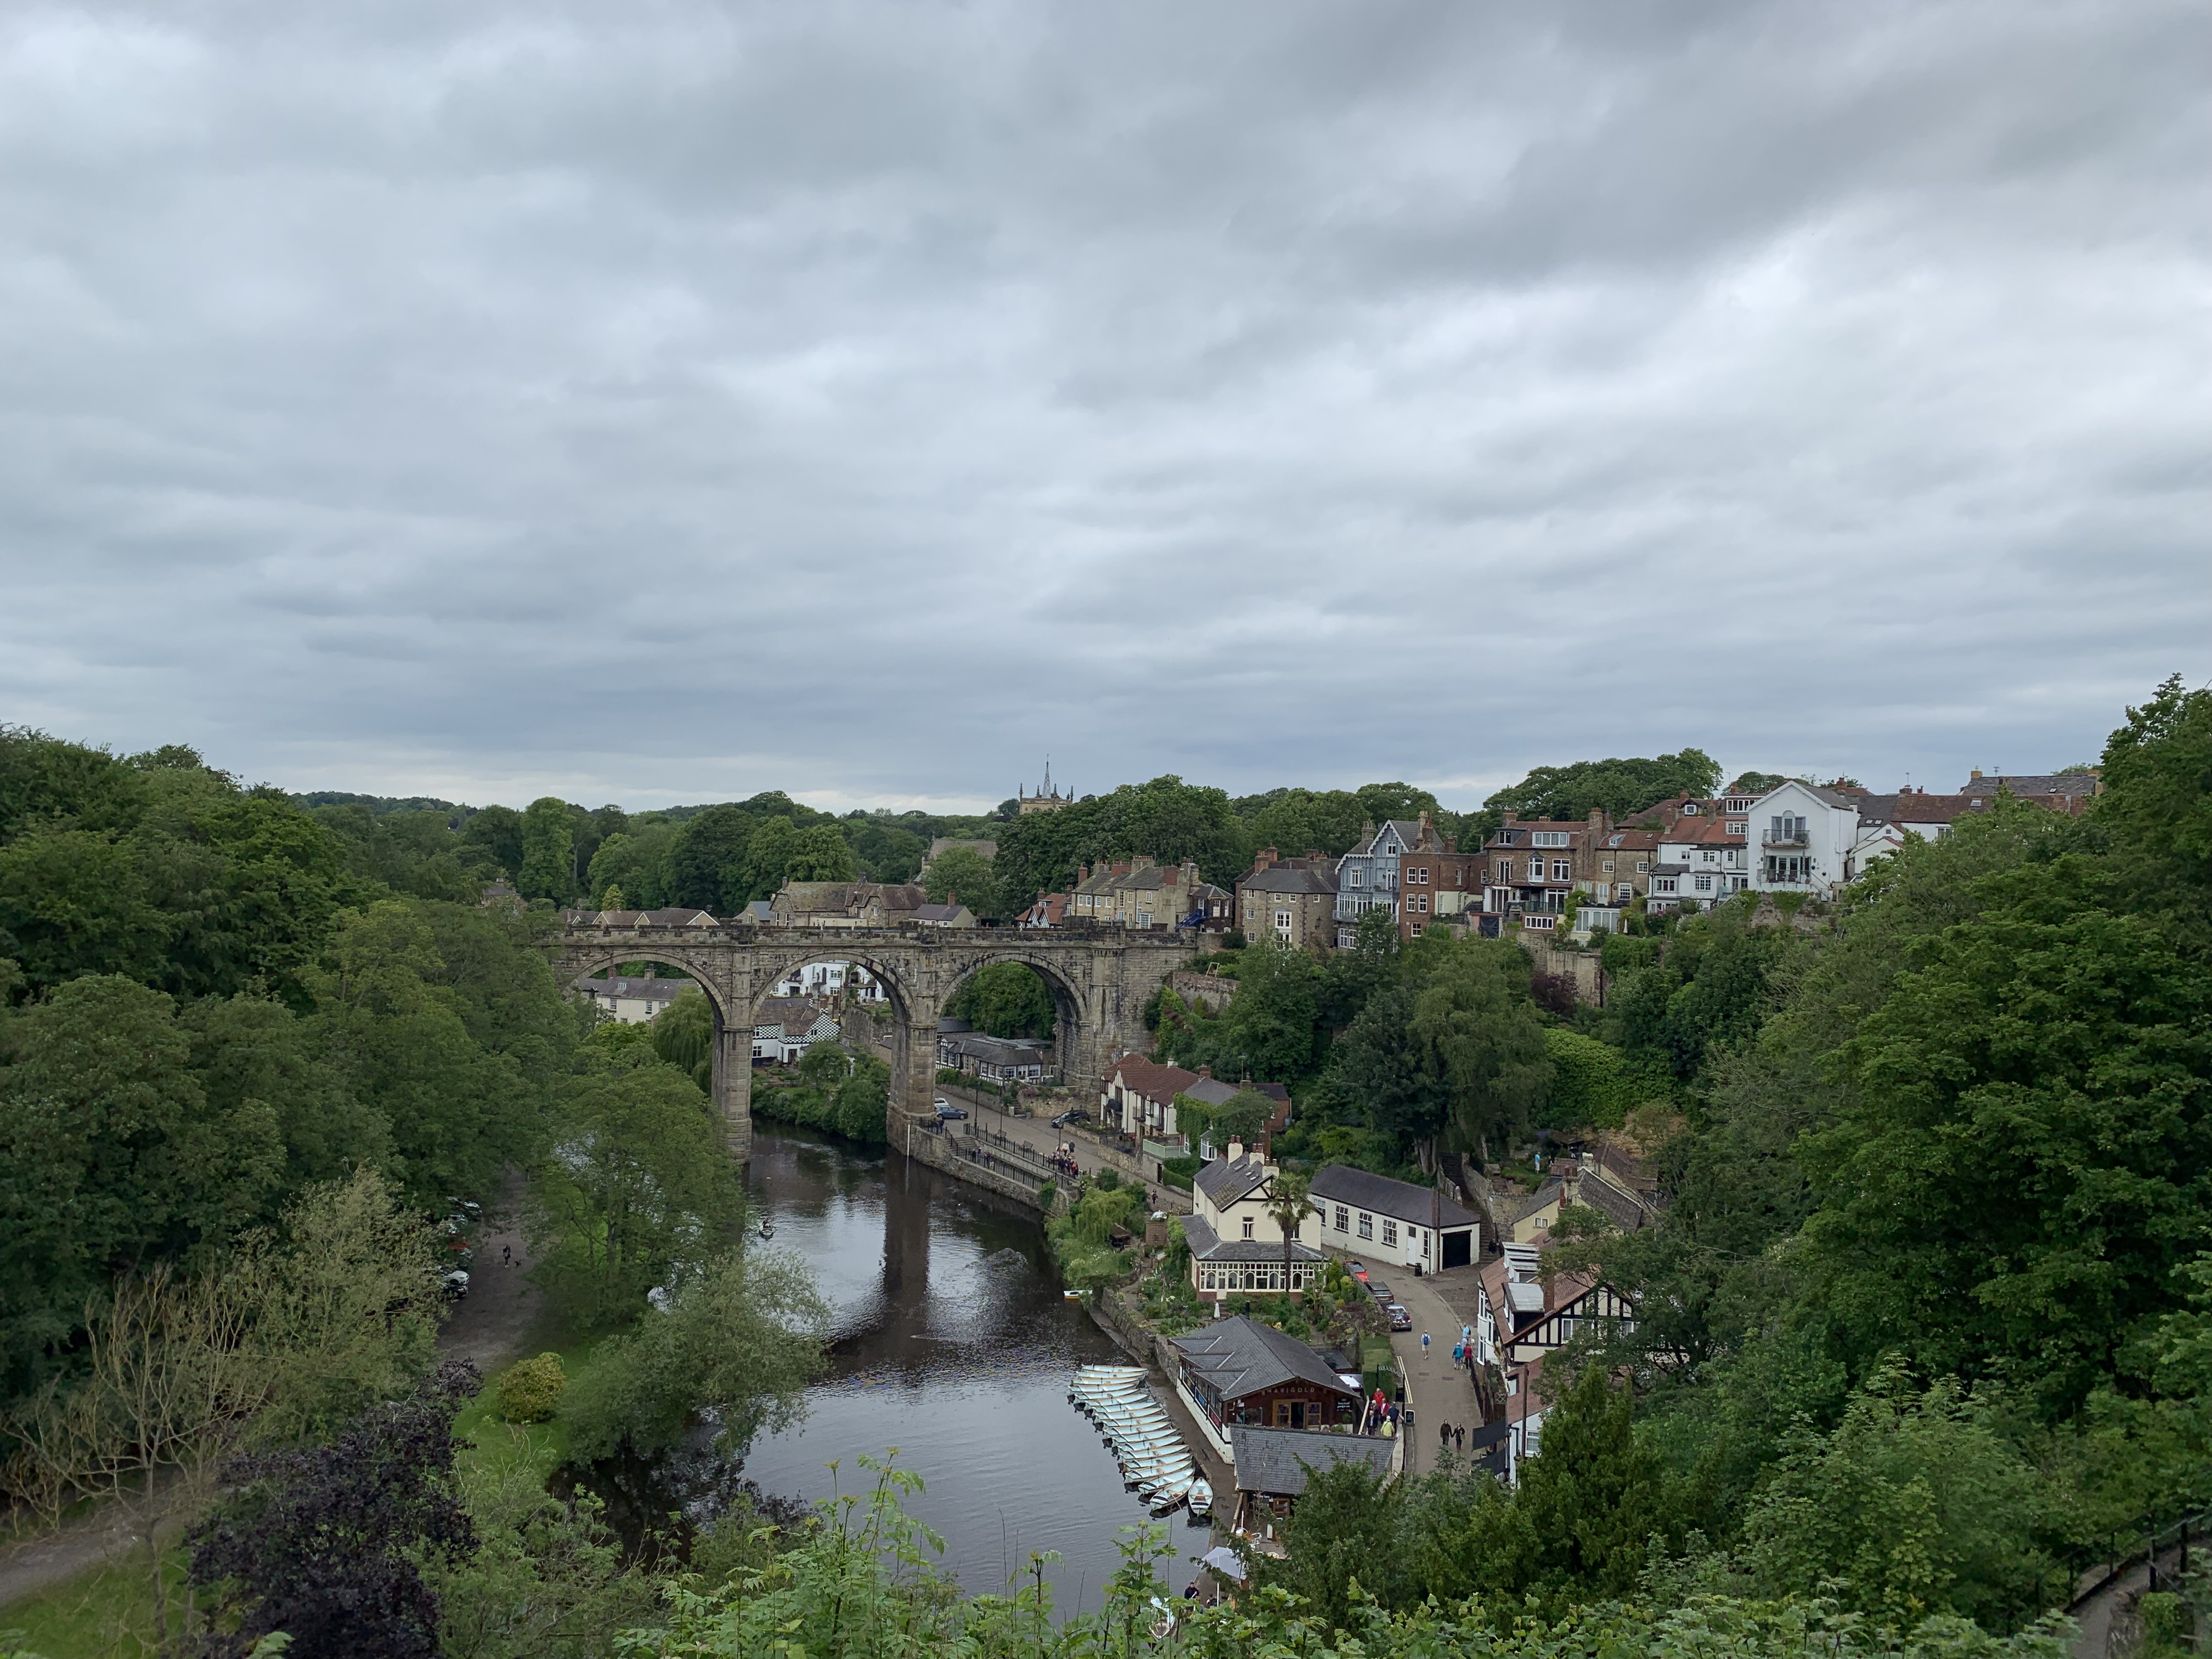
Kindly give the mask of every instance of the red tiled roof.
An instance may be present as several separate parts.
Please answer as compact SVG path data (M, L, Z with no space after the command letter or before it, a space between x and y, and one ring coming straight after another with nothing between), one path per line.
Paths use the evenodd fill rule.
M1149 1102L1164 1105L1202 1080L1198 1074L1170 1063L1157 1062L1140 1055L1130 1054L1116 1061L1112 1067L1109 1081L1118 1076L1126 1088Z

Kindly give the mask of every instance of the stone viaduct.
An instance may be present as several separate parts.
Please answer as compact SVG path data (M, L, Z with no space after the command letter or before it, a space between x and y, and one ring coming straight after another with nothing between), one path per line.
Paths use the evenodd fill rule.
M857 962L884 987L896 1018L888 1129L898 1145L908 1115L933 1116L937 1022L945 1004L965 978L993 963L1019 962L1037 971L1055 1001L1057 1066L1066 1081L1102 1086L1112 1056L1150 1047L1140 1014L1145 1003L1170 972L1194 959L1201 946L1173 932L1121 929L826 929L727 922L695 926L568 927L561 936L556 970L567 984L623 963L654 962L678 969L698 982L715 1011L713 1094L738 1158L750 1157L751 1040L757 1006L794 969L824 960Z

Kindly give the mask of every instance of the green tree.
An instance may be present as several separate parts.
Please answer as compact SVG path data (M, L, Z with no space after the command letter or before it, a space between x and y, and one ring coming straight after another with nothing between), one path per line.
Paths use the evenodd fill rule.
M1311 956L1270 939L1261 939L1241 953L1237 994L1216 1024L1222 1054L1216 1071L1265 1081L1288 1081L1309 1075L1316 1064L1318 968Z
M530 1218L539 1251L538 1275L575 1317L599 1326L633 1315L680 1261L700 1259L733 1222L742 1206L736 1176L702 1091L675 1067L630 1055L611 1055L572 1082L559 1103L548 1154L532 1176Z
M306 975L318 1006L311 1021L322 1051L356 1097L389 1126L397 1172L410 1196L428 1207L452 1194L490 1192L504 1164L526 1154L535 1128L531 1073L545 1076L553 1062L552 1045L568 1033L557 1027L536 1038L508 1030L508 1013L533 1012L484 1006L447 981L450 971L431 920L437 908L386 899L340 922L325 963ZM488 1036L513 1037L505 1052L489 1049L471 1030L472 1018ZM480 910L466 919L468 928L494 928L496 923ZM540 987L550 988L542 961L533 963ZM475 935L456 926L453 942L463 945Z
M850 881L857 878L858 866L852 848L835 823L823 823L799 831L784 872L786 878L795 881Z
M1510 810L1525 818L1580 820L1597 810L1620 819L1674 796L1709 797L1721 781L1718 764L1699 749L1689 749L1653 758L1613 759L1535 768L1521 782L1494 793L1484 804L1491 811Z
M2046 1409L2070 1412L2123 1349L2175 1303L2180 1267L2194 1256L2212 1188L2212 978L2150 919L2113 914L2101 907L2102 872L2069 857L1988 879L1984 915L1928 941L1888 998L1835 1053L1844 1082L1831 1124L1808 1135L1802 1148L1819 1203L1805 1228L1805 1260L1827 1297L1837 1327L1864 1357L1894 1345L1934 1375L2030 1365Z
M787 816L776 815L758 823L749 843L745 864L746 897L750 898L772 897L782 886L800 852L800 833Z
M1636 1100L1634 1086L1625 1058L1617 1048L1563 1027L1549 1027L1541 1035L1553 1071L1541 1115L1542 1127L1561 1129L1620 1127Z
M1050 1038L1056 1023L1054 1000L1041 975L1023 963L1003 962L984 966L962 983L945 1005L947 1015L963 1019L993 1036Z
M504 872L510 879L515 879L522 870L525 856L523 815L506 806L494 805L477 811L469 817L460 834L463 842L479 850L494 866Z
M946 849L933 860L923 875L922 886L931 903L950 903L954 894L981 919L990 921L1005 920L1011 910L1028 902L1028 895L1014 906L1002 902L992 863L972 848L956 846Z
M1284 1247L1284 1285L1287 1288L1291 1284L1294 1243L1304 1220L1320 1212L1310 1197L1310 1179L1304 1174L1280 1169L1269 1182L1264 1208L1282 1233Z
M1529 1124L1550 1086L1552 1070L1540 1022L1528 993L1529 969L1526 953L1510 941L1470 939L1456 944L1416 998L1407 1030L1425 1073L1442 1080L1448 1092L1449 1121L1462 1145L1477 1149L1505 1143Z
M594 1461L624 1450L649 1456L674 1445L698 1412L714 1407L721 1425L715 1443L726 1455L741 1456L759 1431L786 1426L801 1413L805 1384L820 1370L828 1312L802 1261L787 1253L732 1250L714 1257L678 1287L665 1311L648 1312L632 1330L603 1342L592 1366L574 1379L562 1398L571 1456Z
M723 915L736 912L753 896L749 854L756 823L753 816L738 806L724 805L708 807L681 826L669 851L669 902Z
M1601 1367L1583 1370L1543 1416L1540 1452L1523 1466L1508 1521L1492 1516L1496 1558L1479 1570L1478 1583L1523 1593L1532 1591L1558 1602L1624 1595L1634 1587L1653 1540L1668 1534L1670 1512L1662 1467L1655 1453L1638 1443L1634 1431L1632 1395L1613 1385Z
M1398 1480L1375 1472L1363 1461L1348 1460L1306 1468L1305 1487L1279 1535L1285 1550L1280 1557L1258 1555L1254 1561L1255 1587L1280 1589L1294 1594L1324 1632L1355 1628L1355 1590L1393 1607L1408 1605L1414 1598L1406 1530L1406 1496Z
M522 831L523 858L515 886L527 898L549 900L558 905L570 902L575 896L574 848L575 828L571 807L556 798L547 797L533 801L524 814Z
M29 1382L76 1329L84 1304L118 1264L178 1259L227 1237L261 1213L283 1179L286 1154L276 1112L264 1103L246 1098L215 1109L191 1065L191 1043L168 996L113 975L74 979L10 1023L15 1060L0 1076L0 1332L10 1393Z
M633 821L630 829L609 835L592 856L586 880L587 900L597 908L653 909L685 902L677 896L673 858L680 827L670 823ZM727 908L719 884L719 873L708 876L708 886L713 902L687 907L718 912ZM610 896L617 892L622 902L618 906Z
M689 1076L702 1091L712 1091L715 1018L713 1007L702 991L688 987L651 1021L651 1045L659 1059Z
M1833 1582L1844 1605L1909 1630L1933 1613L1951 1612L1995 1631L2014 1628L2066 1596L2067 1575L2036 1540L2048 1520L2040 1509L2047 1496L2027 1460L1946 1377L1916 1391L1900 1369L1887 1366L1853 1396L1840 1425L1825 1436L1801 1427L1751 1508L1745 1524L1746 1560L1763 1591L1779 1597L1808 1584Z

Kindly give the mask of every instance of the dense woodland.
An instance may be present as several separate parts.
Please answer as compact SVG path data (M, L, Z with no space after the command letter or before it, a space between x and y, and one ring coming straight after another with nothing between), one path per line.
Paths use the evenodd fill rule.
M1100 1619L1047 1625L1035 1584L973 1601L935 1582L893 1475L837 1526L751 1510L641 1547L610 1533L592 1490L547 1477L659 1455L703 1407L732 1447L799 1405L823 1314L797 1266L744 1240L741 1192L706 1108L704 1005L684 1000L649 1028L593 1027L553 982L540 947L553 902L619 886L626 902L741 902L774 875L863 863L862 839L923 829L809 814L779 798L637 820L541 801L525 812L292 798L239 785L182 749L124 758L16 731L0 739L0 1375L9 1492L32 1520L89 1492L126 1505L185 1492L182 1585L196 1652L236 1653L283 1629L300 1654L747 1654L968 1645L975 1652L1315 1652L1339 1629L1371 1652L2055 1653L2040 1618L2107 1540L2212 1500L2212 695L2167 684L2112 736L2101 794L2081 819L2008 805L1881 866L1830 907L1788 915L1737 903L1607 942L1608 1006L1579 1007L1509 941L1398 940L1380 925L1324 963L1255 943L1225 957L1239 990L1218 1017L1162 993L1150 1012L1164 1054L1292 1085L1291 1158L1512 1171L1538 1132L1626 1127L1656 1153L1672 1201L1656 1226L1625 1236L1573 1211L1550 1261L1601 1273L1639 1307L1634 1331L1595 1329L1553 1367L1543 1451L1515 1491L1459 1470L1391 1486L1340 1473L1317 1482L1245 1603L1162 1629L1140 1543ZM995 827L1009 890L1058 884L1078 860L1145 850L1232 876L1255 844L1341 848L1365 819L1428 805L1401 787L1240 799L1166 779ZM570 1379L556 1360L501 1380L499 1413L527 1422L533 1389L558 1431L452 1432L493 1397L434 1357L441 1217L497 1192L520 1170L542 1278L592 1356ZM1717 782L1702 755L1540 772L1497 806L1574 817ZM829 1122L863 1068L811 1060L794 1086ZM1049 1020L1012 980L970 1004L999 1024ZM477 896L501 872L540 904L486 908Z

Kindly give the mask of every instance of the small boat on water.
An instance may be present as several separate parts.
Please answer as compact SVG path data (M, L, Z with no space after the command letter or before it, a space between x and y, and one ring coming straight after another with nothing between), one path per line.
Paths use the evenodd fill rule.
M1127 1489L1137 1492L1152 1515L1163 1516L1194 1500L1210 1506L1212 1494L1178 1428L1146 1385L1147 1372L1139 1367L1088 1366L1080 1369L1066 1394L1074 1408L1090 1417L1119 1467Z
M1201 1478L1193 1482L1186 1496L1191 1521L1195 1523L1205 1521L1210 1515L1212 1496L1210 1484Z

